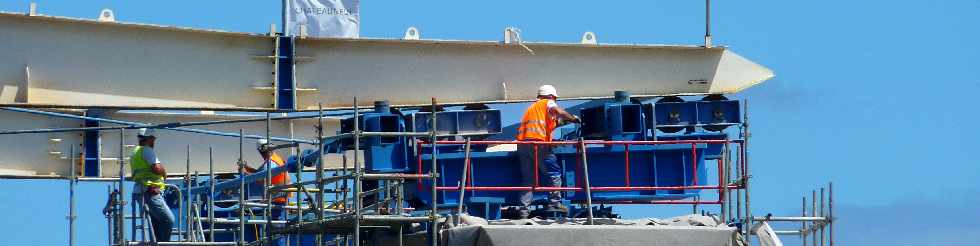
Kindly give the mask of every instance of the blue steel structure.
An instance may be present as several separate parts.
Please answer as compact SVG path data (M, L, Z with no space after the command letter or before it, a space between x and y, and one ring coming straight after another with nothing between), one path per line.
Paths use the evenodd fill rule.
M536 189L536 200L545 201L547 188L535 187L520 187L520 175L516 151L497 151L487 147L509 141L472 141L468 159L463 139L482 139L502 133L500 110L491 109L435 111L437 141L435 149L424 133L431 132L432 112L418 111L406 113L390 108L385 101L377 101L373 110L342 120L337 137L325 137L322 149L306 149L288 159L287 165L242 177L219 177L212 188L208 178L194 177L190 189L179 183L183 194L194 194L189 200L204 205L211 199L216 206L196 210L193 216L200 220L212 213L216 222L238 220L238 185L243 182L249 184L245 190L247 223L243 239L237 238L237 223L203 223L197 230L215 230L214 238L202 236L204 241L230 242L271 240L279 236L292 245L315 245L316 240L341 240L350 230L312 230L300 226L315 219L313 209L323 211L325 218L341 218L350 211L349 200L358 199L370 209L369 215L387 211L405 212L408 218L421 218L434 201L441 216L455 213L455 207L462 202L468 214L489 219L507 218L505 207L519 204L518 189ZM738 101L712 96L696 101L683 101L676 98L655 101L630 99L628 93L617 91L615 99L591 104L575 113L582 115L582 125L570 126L556 139L554 151L562 167L563 179L564 203L574 208L570 213L555 216L584 217L587 197L583 191L585 172L589 172L592 194L589 204L648 203L694 204L694 202L677 202L699 197L709 182L707 168L712 161L726 158L729 143L736 143L724 131L725 127L741 123L742 114ZM268 173L299 172L302 168L316 166L320 155L359 149L364 157L364 174L348 174L335 170L324 179L326 192L349 192L349 187L338 185L341 180L352 181L354 176L385 175L402 178L394 190L389 179L365 179L361 190L364 195L325 196L325 203L309 206L301 216L294 207L274 205L276 214L291 211L285 219L274 221L273 228L266 228L269 222L264 210L268 205L263 199L264 186L257 183L265 178ZM461 202L458 187L466 163L469 164L465 195ZM431 171L434 157L438 159L436 183L420 178ZM306 188L293 191L307 204L314 200ZM576 145L567 143L583 143L590 168L583 171L581 149ZM400 225L401 235L416 233L421 229ZM349 137L355 126L364 136L357 140ZM308 181L291 187L312 187L316 182ZM725 182L716 187L738 188ZM420 228L426 231L431 225ZM396 201L387 197L399 197Z

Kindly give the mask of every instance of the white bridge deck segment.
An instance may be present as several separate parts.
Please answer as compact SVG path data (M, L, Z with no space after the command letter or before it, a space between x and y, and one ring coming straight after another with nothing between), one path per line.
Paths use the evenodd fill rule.
M377 100L388 100L392 106L427 105L432 97L445 104L485 102L513 102L531 100L540 84L555 84L562 99L610 97L615 90L624 90L638 96L734 93L771 78L773 72L723 47L708 48L697 46L529 43L522 45L491 41L299 38L296 42L295 78L298 110L316 109L318 103L331 108L350 107L354 96L366 106ZM272 57L275 53L275 38L268 35L185 28L0 12L0 106L19 107L81 108L94 107L195 109L206 110L274 110L275 68ZM81 151L82 136L79 132L65 133L0 135L1 175L67 176L69 146ZM163 130L158 153L173 174L183 172L187 145L191 146L192 171L207 172L207 149L214 146L216 170L220 172L234 171L239 140L228 137L206 136ZM80 127L83 122L0 110L0 130ZM115 176L119 154L118 131L101 132L100 156L101 162L101 176ZM216 119L206 114L194 116L130 114L107 111L103 117L153 123ZM248 134L264 134L265 122L221 125L196 128L233 132L245 127ZM293 120L293 135L300 139L312 139L315 120ZM286 137L291 128L284 122L273 122L273 136ZM246 142L246 158L253 164L258 162L253 139ZM330 155L326 164L331 167L341 165L339 155ZM131 129L125 142L127 151L135 141ZM337 131L337 121L329 121L326 133Z
M607 97L615 90L626 90L637 96L654 95L733 93L773 77L772 71L742 57L723 47L643 45L524 43L532 52L517 44L483 41L300 38L296 43L296 72L298 109L312 109L318 102L327 107L351 106L351 96L357 96L367 105L373 100L387 99L394 105L428 104L430 96L438 98L441 103L494 102L533 100L535 89L542 84L555 84L563 99ZM267 35L239 33L43 16L29 16L18 13L0 13L0 66L0 104L214 108L271 108L274 102L273 87L275 69L271 60L275 47L274 38Z

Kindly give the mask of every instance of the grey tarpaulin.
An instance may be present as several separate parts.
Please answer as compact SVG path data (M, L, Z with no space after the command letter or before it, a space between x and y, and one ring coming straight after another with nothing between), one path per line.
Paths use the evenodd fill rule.
M596 221L602 225L582 225L580 221L523 220L509 221L492 221L487 225L466 225L449 229L443 231L443 245L460 246L559 245L667 245L716 246L737 245L735 228L717 224L712 217L693 215L664 219L646 219L628 220L606 219Z

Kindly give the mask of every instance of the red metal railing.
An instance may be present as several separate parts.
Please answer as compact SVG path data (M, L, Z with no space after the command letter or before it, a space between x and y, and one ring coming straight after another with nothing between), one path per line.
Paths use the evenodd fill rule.
M624 186L608 186L590 187L590 191L597 192L626 191L686 190L718 190L718 200L703 201L697 200L693 201L683 200L649 201L627 201L605 202L604 203L666 204L722 204L725 198L723 190L738 189L743 189L743 185L726 185L725 174L727 168L722 158L718 158L717 165L718 185L699 185L697 167L697 144L738 144L737 159L738 179L744 178L746 174L744 157L745 149L742 140L666 140L644 141L617 141L585 140L583 141L552 141L548 142L530 141L470 141L470 144L494 145L499 144L534 144L534 186L474 186L471 172L466 173L469 184L462 189L470 191L524 191L541 192L564 191L584 191L584 187L540 187L538 174L539 172L538 145L624 145L624 165L625 169ZM683 186L632 186L630 170L630 145L665 145L667 144L691 144L692 184ZM431 143L420 140L416 143L417 157L417 173L421 176L422 168L422 146ZM461 187L451 186L436 186L437 191L458 191ZM465 141L438 140L435 144L465 144ZM581 155L578 155L576 169L581 173ZM464 163L466 169L470 171L471 160L467 157ZM422 182L417 182L418 188L422 190ZM579 147L577 151L586 151ZM726 147L725 151L729 151Z

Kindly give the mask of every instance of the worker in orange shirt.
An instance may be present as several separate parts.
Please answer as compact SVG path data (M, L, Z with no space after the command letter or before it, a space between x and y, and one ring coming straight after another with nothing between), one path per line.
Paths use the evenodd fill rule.
M532 104L523 115L517 137L517 141L527 141L548 142L552 140L552 134L554 130L563 121L581 123L578 117L567 112L555 102L558 96L555 86L549 85L542 85L538 90L537 101ZM552 145L518 144L517 151L519 158L523 186L534 186L535 159L537 159L539 166L538 170L542 177L546 177L546 186L561 187L561 170L556 158L552 151ZM533 199L533 193L529 191L523 191L520 198L522 205L520 212L522 218L526 218L530 215L528 209ZM564 209L561 205L560 191L549 192L549 209ZM537 156L535 156L535 148L537 148Z
M272 146L266 139L259 139L257 142L257 149L263 160L262 166L256 169L244 164L240 168L244 168L243 172L247 175L264 170L268 168L275 168L285 165L284 161L278 154L273 151ZM288 192L279 192L270 194L272 205L280 206L287 205L288 199L292 194ZM287 172L282 172L271 177L271 183L276 186L288 184L290 180ZM269 219L276 220L281 220L283 217L283 209L279 208L274 208ZM281 239L277 239L272 245L284 245L285 241ZM262 179L263 180L256 183L264 184L266 179Z

